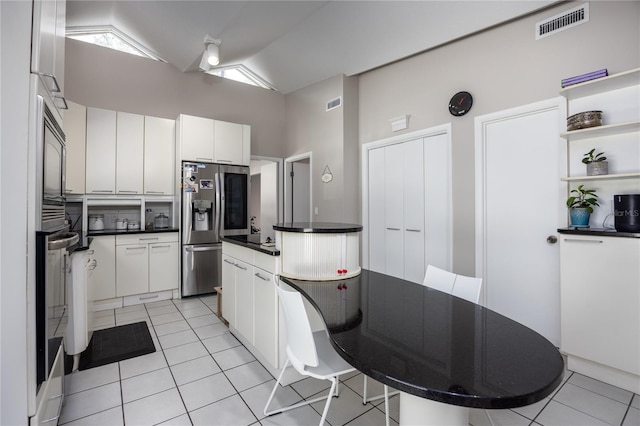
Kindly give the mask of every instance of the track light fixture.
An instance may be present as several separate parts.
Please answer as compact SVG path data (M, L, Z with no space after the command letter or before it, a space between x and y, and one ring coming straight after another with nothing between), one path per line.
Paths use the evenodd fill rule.
M220 63L219 48L221 41L207 34L204 39L204 45L205 47L199 68L203 71L207 72L211 70L211 68L219 64Z

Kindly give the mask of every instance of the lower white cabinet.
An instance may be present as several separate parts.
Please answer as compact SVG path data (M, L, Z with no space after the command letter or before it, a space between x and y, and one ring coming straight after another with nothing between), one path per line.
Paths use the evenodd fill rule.
M91 242L90 249L96 262L96 266L88 278L88 282L93 288L94 300L99 300L110 299L116 297L116 263L115 246L115 236L95 236Z
M640 392L640 238L630 238L563 234L561 238L561 350L568 354L569 369L635 392Z
M244 344L250 345L250 350L256 350L262 361L266 361L275 369L279 368L278 360L279 340L278 323L279 313L277 291L273 282L273 275L276 271L276 265L279 258L250 249L223 242L223 255L222 280L223 292L222 307L223 317L229 322L230 328L240 334Z
M178 237L177 233L159 233L153 234L116 235L116 296L119 297L145 293L162 290L177 289L179 284L178 274L179 268L179 256Z

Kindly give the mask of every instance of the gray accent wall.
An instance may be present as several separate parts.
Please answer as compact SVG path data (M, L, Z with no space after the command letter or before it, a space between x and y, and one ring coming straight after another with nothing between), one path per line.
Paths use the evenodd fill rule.
M387 66L359 75L359 137L361 144L450 122L452 126L453 212L454 216L453 268L457 273L473 275L475 271L475 233L474 117L559 96L560 81L564 78L607 67L610 74L640 67L640 2L590 1L590 21L537 41L533 35L536 23L586 2L567 2L546 10ZM448 111L448 102L452 95L463 89L473 94L474 104L468 115L453 118ZM406 114L411 115L409 128L400 132L392 133L389 119ZM519 194L512 194L514 208L524 206L534 209L545 208L526 199L526 188ZM534 158L513 158L525 167L533 167Z

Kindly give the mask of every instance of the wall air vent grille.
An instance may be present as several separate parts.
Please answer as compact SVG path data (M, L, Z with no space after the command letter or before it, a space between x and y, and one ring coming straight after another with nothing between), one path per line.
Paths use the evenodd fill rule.
M341 97L339 97L332 100L328 101L326 107L326 111L329 111L333 109L337 108L341 106Z
M584 23L589 21L589 4L586 3L582 5L559 14L540 22L536 23L536 31L535 38L538 40L559 32Z

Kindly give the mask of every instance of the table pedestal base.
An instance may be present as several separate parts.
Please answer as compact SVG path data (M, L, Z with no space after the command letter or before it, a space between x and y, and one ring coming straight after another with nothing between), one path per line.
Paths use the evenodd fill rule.
M469 408L460 406L452 405L434 401L402 392L400 394L400 419L399 423L401 426L406 425L459 426L468 426L469 422Z

